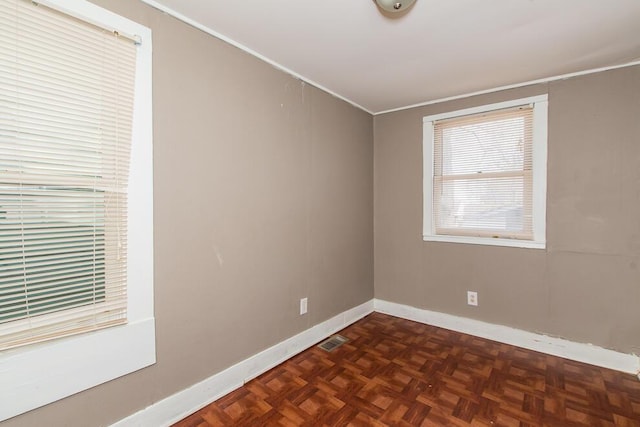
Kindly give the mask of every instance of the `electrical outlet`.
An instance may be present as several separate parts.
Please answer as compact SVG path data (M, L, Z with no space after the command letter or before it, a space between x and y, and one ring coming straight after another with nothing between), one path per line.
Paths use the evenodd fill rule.
M306 314L307 312L307 308L308 300L305 296L305 298L300 299L300 315Z
M476 291L467 291L467 304L473 306L478 306L478 295Z

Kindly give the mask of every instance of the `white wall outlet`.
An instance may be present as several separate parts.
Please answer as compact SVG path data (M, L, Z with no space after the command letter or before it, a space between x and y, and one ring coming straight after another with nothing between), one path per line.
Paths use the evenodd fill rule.
M478 295L476 291L467 291L467 304L473 306L478 306Z
M308 300L305 296L305 298L300 299L300 315L306 314L307 312L307 308Z

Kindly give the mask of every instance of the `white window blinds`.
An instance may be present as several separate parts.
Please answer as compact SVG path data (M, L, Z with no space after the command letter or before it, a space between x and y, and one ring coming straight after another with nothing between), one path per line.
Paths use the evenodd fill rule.
M0 4L0 26L4 34L0 47L0 350L21 345L97 329L126 322L127 196L136 51L133 41L39 5L21 0L3 0Z
M433 125L434 138L433 177L433 209L435 232L442 235L487 237L531 240L533 236L533 179L532 170L533 106L526 106L436 121Z

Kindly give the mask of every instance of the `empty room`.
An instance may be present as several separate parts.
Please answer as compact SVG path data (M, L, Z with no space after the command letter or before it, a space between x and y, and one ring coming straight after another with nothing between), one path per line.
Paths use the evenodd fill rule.
M0 427L63 426L640 426L640 24L639 0L321 0L239 1L199 0L0 0L0 263Z

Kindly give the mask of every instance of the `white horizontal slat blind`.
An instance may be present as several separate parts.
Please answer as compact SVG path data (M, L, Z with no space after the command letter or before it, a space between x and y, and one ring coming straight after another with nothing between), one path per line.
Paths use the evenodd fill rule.
M0 5L0 26L4 35L0 47L0 350L21 345L88 331L126 322L127 197L126 192L129 168L136 48L132 41L42 6L22 0L1 0Z
M521 239L529 240L533 238L532 203L533 180L532 169L532 139L533 105L436 121L434 125L434 172L433 209L436 234Z

